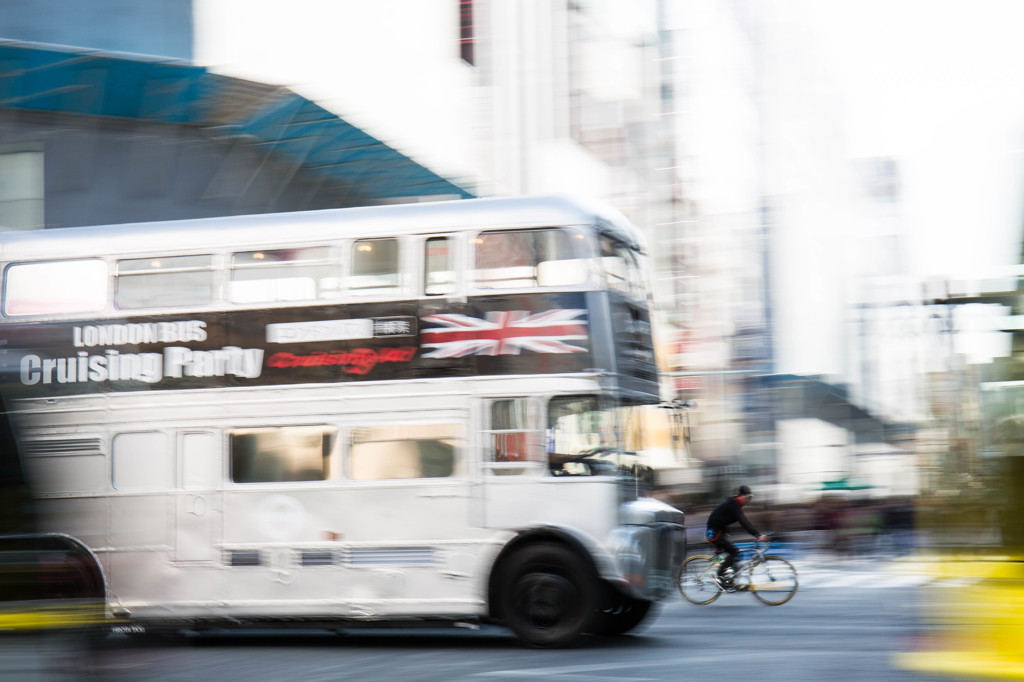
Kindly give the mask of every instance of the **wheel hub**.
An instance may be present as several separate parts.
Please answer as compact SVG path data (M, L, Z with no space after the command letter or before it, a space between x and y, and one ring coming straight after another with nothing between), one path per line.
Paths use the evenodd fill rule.
M557 575L535 573L524 577L520 582L517 592L517 600L523 613L530 622L539 627L551 627L557 625L571 610L577 593L571 582Z

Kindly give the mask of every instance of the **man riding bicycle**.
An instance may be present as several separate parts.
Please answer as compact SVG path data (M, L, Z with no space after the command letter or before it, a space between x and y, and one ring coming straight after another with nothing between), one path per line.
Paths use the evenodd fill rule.
M760 542L767 541L767 537L756 530L743 513L743 507L749 504L753 496L749 487L745 485L741 485L734 496L728 498L720 504L712 511L707 520L706 539L714 545L719 552L725 552L727 556L718 569L718 577L720 584L727 589L732 586L731 572L727 574L734 564L739 555L739 551L730 540L725 531L731 525L738 522L743 528Z

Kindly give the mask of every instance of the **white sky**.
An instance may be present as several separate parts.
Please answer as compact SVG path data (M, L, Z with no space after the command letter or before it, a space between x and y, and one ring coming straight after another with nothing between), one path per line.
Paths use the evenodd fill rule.
M1019 33L1024 23L1024 3L1013 0L859 0L855 2L808 2L821 38L819 45L839 78L844 97L848 142L853 156L891 155L901 160L903 179L902 210L909 237L911 274L924 279L985 279L997 276L1002 267L1020 263L1024 198L1024 90L1019 84L1024 45ZM1009 353L1009 335L985 332L1001 325L998 311L990 306L958 310L957 348L973 362L987 362L990 357Z
M891 155L901 160L904 174L903 205L911 234L914 274L952 277L984 275L997 266L1019 263L1024 192L1024 90L1019 84L1024 45L1019 35L1024 22L1024 3L1011 0L860 0L853 2L829 2L807 2L804 7L820 36L818 43L843 92L849 144L853 156Z

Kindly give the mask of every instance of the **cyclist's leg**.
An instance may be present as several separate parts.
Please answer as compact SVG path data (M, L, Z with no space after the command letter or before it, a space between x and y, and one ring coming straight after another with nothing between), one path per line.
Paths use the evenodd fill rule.
M706 531L706 539L716 548L716 552L725 555L723 561L718 565L716 576L719 583L726 587L730 586L732 581L725 578L725 574L726 570L735 565L740 553L738 549L731 541L724 531L708 528Z
M713 541L718 550L727 554L726 558L719 567L718 572L719 577L724 576L726 570L734 566L738 558L740 553L735 544L731 541L727 535L723 532Z

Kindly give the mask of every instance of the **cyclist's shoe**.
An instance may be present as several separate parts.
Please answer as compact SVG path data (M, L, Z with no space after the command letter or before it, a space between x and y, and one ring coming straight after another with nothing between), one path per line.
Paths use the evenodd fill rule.
M715 581L721 589L728 591L735 591L735 586L733 582L732 576L715 576Z

